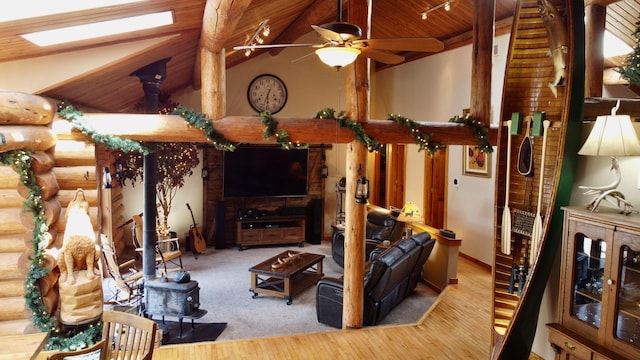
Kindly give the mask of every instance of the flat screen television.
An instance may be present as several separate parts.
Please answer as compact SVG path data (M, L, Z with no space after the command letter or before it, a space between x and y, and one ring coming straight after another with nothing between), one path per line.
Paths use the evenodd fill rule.
M275 197L302 197L307 195L308 187L308 149L300 149L284 150L279 147L261 146L239 146L233 151L224 152L223 169L223 197L260 197L264 196Z

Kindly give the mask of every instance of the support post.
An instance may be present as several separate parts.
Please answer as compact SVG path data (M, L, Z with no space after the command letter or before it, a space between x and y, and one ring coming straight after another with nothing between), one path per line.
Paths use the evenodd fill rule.
M606 23L606 6L593 3L585 7L585 67L586 71L585 76L585 97L602 97L603 89L604 55L603 56L604 40L604 34Z
M495 0L474 0L474 12L473 29L472 64L471 92L470 97L470 115L488 127L491 122L491 102L487 99L491 99L491 87L494 27L495 11Z
M366 205L359 204L355 202L356 182L360 175L366 176L367 150L366 146L354 139L347 147L345 214L344 264L343 329L361 328L363 324L364 290L363 286L364 282L365 224ZM346 67L343 71L348 71L347 76L346 91L347 95L346 104L347 111L351 118L361 122L367 122L369 118L369 106L370 102L369 81L370 62L365 56L359 56L353 64ZM371 0L354 0L348 2L348 14L350 22L360 26L365 37L370 38L371 6Z

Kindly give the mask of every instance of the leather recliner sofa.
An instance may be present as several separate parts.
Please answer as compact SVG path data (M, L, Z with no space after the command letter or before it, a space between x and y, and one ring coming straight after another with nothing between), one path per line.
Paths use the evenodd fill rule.
M377 255L365 265L367 267L364 278L364 293L363 326L371 326L377 324L410 294L416 287L422 276L424 266L435 245L435 241L427 231L413 235L413 237L400 240L387 249ZM337 328L342 328L343 284L341 279L326 277L319 280L317 284L316 301L317 318L319 322Z
M369 259L371 253L378 245L387 240L392 244L401 238L404 226L404 223L397 220L397 213L384 209L372 209L368 211L365 229L365 259ZM344 231L335 231L332 236L332 258L339 266L344 267Z

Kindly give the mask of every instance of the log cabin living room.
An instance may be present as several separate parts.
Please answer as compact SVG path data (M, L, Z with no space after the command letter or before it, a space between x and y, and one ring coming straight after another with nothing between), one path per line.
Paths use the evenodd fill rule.
M610 358L638 352L629 337L604 324L604 297L593 296L585 305L602 303L603 336L575 316L562 316L564 308L578 305L562 293L572 280L562 224L563 206L581 207L591 199L580 186L611 183L610 157L575 156L589 134L589 123L612 112L616 99L623 99L618 113L637 117L634 86L610 74L637 44L632 36L638 16L636 1L547 2L561 15L568 34L562 51L568 63L564 77L546 53L553 43L537 1L418 1L401 4L387 1L307 1L178 1L160 0L44 15L31 8L31 19L0 21L3 116L1 153L35 147L34 161L42 164L36 177L46 203L47 246L62 248L65 212L82 187L94 229L112 239L119 255L131 244L128 222L134 215L155 213L156 204L144 200L152 187L119 185L118 154L72 125L71 119L50 106L64 100L80 109L86 129L142 143L197 142L199 163L177 193L169 221L187 257L193 249L192 224L200 224L207 253L243 247L237 219L251 211L283 217L304 214L304 249L331 242L341 212L344 217L344 301L341 330L279 337L160 346L153 351L153 358L269 357L290 358L458 358L553 358L583 351ZM420 279L440 291L437 301L417 323L390 327L364 327L362 309L358 305L363 274L366 208L354 198L363 177L370 190L368 204L387 209L401 209L406 202L416 202L423 215L422 222L406 226L414 233L428 232L438 241ZM21 335L45 332L27 301L28 259L40 247L31 245L36 221L22 213L23 200L31 198L10 164L2 163L4 284L2 334L7 344L17 344ZM228 188L227 152L218 148L223 140L275 148L308 143L305 192L275 196L238 193L253 185ZM360 26L366 39L429 38L443 43L443 49L416 50L397 45L381 50L364 43L354 63L336 68L321 62L309 46L262 49L251 41L261 38L265 44L317 44L324 31L310 26L334 22L343 6L343 21ZM153 11L172 11L174 25L45 47L36 47L19 35L101 19L108 20ZM529 250L529 236L513 231L507 250L503 249L505 208L535 210L537 198L544 200L544 240L537 261L528 265L529 275L509 273L519 254ZM191 112L158 116L139 109L153 80L157 88ZM285 96L270 98L282 108L269 108L273 116L258 116L260 100L251 99L251 86L264 75L286 90ZM369 152L371 143L358 139L357 126L319 119L316 114L327 108L343 111L362 126L365 134L386 145L382 150ZM567 209L567 223L601 222L638 233L637 213L631 211L621 219L592 219ZM607 29L630 47L615 57L602 56L598 39ZM608 193L638 205L637 178L627 175ZM516 161L525 138L532 139L534 176L522 175ZM38 275L37 282L47 311L57 312L58 290ZM543 71L516 71L518 54L541 59ZM633 155L618 158L614 174L638 174ZM166 66L166 74L150 81L137 71L158 62ZM548 133L538 128L535 114L545 112L550 121L550 146L541 146ZM222 137L213 139L203 123L184 118L204 113ZM492 150L473 157L483 127ZM266 136L270 126L286 130L291 144L274 135ZM577 97L580 125L567 124ZM103 189L105 166L113 177L111 190ZM467 114L481 125L449 122ZM533 85L517 83L524 75L543 79ZM437 230L453 229L457 241L451 242ZM412 119L417 127L425 144L408 131ZM432 157L426 144L447 146ZM633 241L620 260L640 250ZM516 33L531 40L516 48ZM518 92L530 97L526 106L519 103ZM153 246L142 259L153 263ZM503 290L516 278L516 291ZM588 288L597 294L603 288L592 284ZM617 293L614 278L607 289ZM546 166L544 160L566 158ZM506 132L517 123L527 127ZM44 350L37 358L45 358L52 352ZM564 152L543 154L554 147ZM262 33L268 23L270 35ZM43 348L44 338L34 347Z

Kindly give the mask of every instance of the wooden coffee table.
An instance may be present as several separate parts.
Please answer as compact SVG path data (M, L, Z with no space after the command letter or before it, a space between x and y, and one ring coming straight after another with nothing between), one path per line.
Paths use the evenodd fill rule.
M323 276L323 263L324 255L303 252L291 251L285 251L262 262L250 268L251 278L251 291L254 298L261 294L273 296L282 298L286 300L287 305L291 305L293 297L314 284ZM289 261L285 261L291 254L295 257ZM285 260L283 265L277 259ZM276 263L276 267L272 266Z

